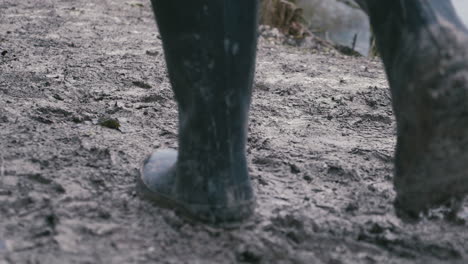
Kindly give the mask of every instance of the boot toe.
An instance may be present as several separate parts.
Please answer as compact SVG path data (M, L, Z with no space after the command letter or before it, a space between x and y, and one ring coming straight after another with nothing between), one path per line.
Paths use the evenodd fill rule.
M219 201L214 200L204 203L194 203L185 199L181 199L182 195L178 195L178 189L176 185L176 175L175 170L177 159L177 151L168 149L157 151L150 155L145 161L140 171L140 175L137 178L137 192L140 197L149 201L159 207L174 210L179 215L187 219L222 227L236 227L253 215L256 202L253 196L251 199L234 199L235 201L219 204ZM186 193L183 197L187 197Z

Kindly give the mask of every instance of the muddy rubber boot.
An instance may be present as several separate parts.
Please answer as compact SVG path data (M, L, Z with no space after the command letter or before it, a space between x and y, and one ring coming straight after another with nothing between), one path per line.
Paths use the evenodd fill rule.
M398 215L416 217L428 209L464 197L468 192L468 32L456 14L451 2L447 0L407 0L403 1L385 0L366 0L364 4L370 17L372 26L376 35L377 44L383 60L392 92L393 105L397 123L397 139L394 183L397 194L395 205Z
M248 115L254 71L256 50L257 10L257 0L201 0L179 1L153 0L152 2L163 43L170 80L178 104L179 116L179 143L178 152L171 150L161 150L154 153L145 161L138 182L139 193L159 206L173 209L185 216L210 224L221 225L237 224L251 216L254 212L255 200L248 172L245 152Z

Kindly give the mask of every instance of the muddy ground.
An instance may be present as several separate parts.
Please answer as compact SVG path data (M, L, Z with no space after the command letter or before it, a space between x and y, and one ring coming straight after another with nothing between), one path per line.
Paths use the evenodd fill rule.
M462 217L468 215L468 205L461 212L460 222L445 221L437 211L418 223L405 223L396 217L392 205L395 194L392 187L393 151L395 143L395 127L389 90L381 64L378 60L350 57L320 48L316 50L277 45L264 38L260 40L254 96L251 112L248 151L251 175L258 197L258 209L254 218L237 229L225 230L187 222L168 210L158 209L135 196L135 179L143 159L156 148L177 146L177 114L166 72L161 45L148 1L106 0L0 0L0 263L331 263L466 263L468 259L468 231ZM121 125L119 131L100 125L105 119L118 119Z

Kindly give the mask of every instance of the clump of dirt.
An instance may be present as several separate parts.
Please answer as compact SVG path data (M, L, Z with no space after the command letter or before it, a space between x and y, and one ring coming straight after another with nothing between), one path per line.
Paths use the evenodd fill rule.
M321 48L311 49L280 45L260 38L255 86L250 118L248 146L249 171L258 197L257 213L251 221L234 230L224 230L185 221L169 210L157 208L135 196L135 180L143 159L156 148L177 147L177 109L167 76L161 44L149 3L145 1L28 1L2 0L0 4L0 73L0 263L466 263L468 250L466 224L448 222L436 214L418 223L405 223L396 217L392 204L395 195L392 187L393 151L395 143L395 127L388 86L381 63L376 60L346 56ZM119 130L104 128L97 121L102 117L119 121ZM461 211L466 213L466 203Z

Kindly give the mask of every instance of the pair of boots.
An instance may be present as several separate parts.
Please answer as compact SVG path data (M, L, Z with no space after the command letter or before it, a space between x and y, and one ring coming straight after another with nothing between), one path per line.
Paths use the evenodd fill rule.
M251 98L256 49L258 0L203 0L179 1L151 0L162 38L170 79L179 108L179 150L161 150L152 154L145 162L138 180L139 193L155 202L159 206L172 208L185 215L200 221L212 224L239 223L254 213L255 199L248 174L245 149L247 134L248 112ZM394 183L397 194L395 205L398 213L415 216L426 209L463 196L468 193L468 96L468 32L458 18L450 1L430 0L356 0L369 15L391 87L398 132Z

